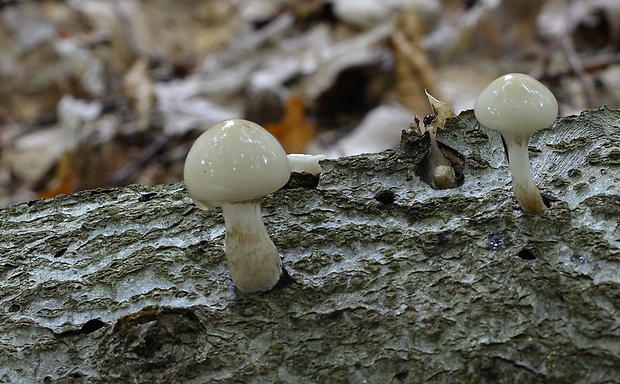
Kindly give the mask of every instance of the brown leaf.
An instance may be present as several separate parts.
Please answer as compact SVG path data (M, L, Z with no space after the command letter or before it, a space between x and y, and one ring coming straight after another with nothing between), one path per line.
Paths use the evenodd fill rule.
M414 13L403 12L399 16L390 40L395 59L395 65L396 87L398 95L402 103L417 114L424 115L428 110L428 100L424 92L425 89L442 99L441 93L437 86L437 76L429 59L426 51L422 48L421 41L424 32L423 24Z
M146 130L150 123L156 99L154 88L149 73L148 63L144 60L138 59L132 66L126 74L124 80L124 90L132 99L134 112L136 116L136 123L135 128L138 132Z
M40 198L51 198L61 194L69 194L75 192L75 184L76 174L73 166L74 160L74 156L73 152L67 151L61 155L60 159L56 165L53 178L42 191L38 194Z
M311 123L307 121L305 114L304 100L299 96L294 96L286 101L284 117L279 122L268 124L264 127L277 138L287 153L304 153L308 144L315 137L315 128Z

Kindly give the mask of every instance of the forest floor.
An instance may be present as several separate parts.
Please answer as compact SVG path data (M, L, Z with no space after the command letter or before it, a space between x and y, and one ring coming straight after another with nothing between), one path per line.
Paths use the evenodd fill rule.
M363 0L322 0L186 1L181 5L173 0L51 1L0 1L0 206L86 189L132 184L174 183L182 180L183 161L194 139L211 125L226 118L241 117L258 122L275 135L288 153L323 153L332 158L393 148L414 117L431 113L424 90L449 103L457 113L472 108L477 95L492 79L509 72L526 72L548 85L560 103L560 115L570 115L605 104L612 108L620 108L620 3L616 0Z

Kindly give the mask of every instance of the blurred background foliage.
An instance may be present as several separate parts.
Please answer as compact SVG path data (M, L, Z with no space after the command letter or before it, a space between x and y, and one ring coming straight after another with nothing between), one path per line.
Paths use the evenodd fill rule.
M180 182L184 158L194 139L211 125L226 118L243 117L262 124L278 138L288 153L326 153L330 158L396 147L401 132L415 117L431 113L424 90L451 104L456 112L471 109L478 93L494 78L508 72L525 72L544 82L556 95L563 116L605 104L613 108L620 106L620 2L616 0L265 0L96 0L36 1L0 0L0 206L84 189L141 183L148 184Z

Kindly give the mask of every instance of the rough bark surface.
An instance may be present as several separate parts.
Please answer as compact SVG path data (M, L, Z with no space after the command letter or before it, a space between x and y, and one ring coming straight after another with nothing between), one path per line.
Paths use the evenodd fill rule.
M479 127L470 111L453 120L439 138L465 159L464 184L457 189L433 190L416 175L415 167L428 147L427 141L405 142L399 150L325 161L319 184L313 188L286 188L263 199L264 220L293 281L269 293L245 295L234 290L225 265L223 220L220 209L203 212L194 207L181 184L96 190L11 206L0 211L0 382L91 383L216 383L245 382L406 383L429 382L513 383L518 382L589 383L616 382L620 375L620 111L602 109L556 120L554 127L535 135L529 144L535 179L550 205L550 215L533 216L522 213L514 198L499 134Z

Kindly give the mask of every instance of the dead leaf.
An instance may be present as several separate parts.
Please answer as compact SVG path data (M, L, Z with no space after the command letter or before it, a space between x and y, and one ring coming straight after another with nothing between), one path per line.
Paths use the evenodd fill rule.
M149 73L148 63L144 60L138 59L132 66L126 74L124 81L124 90L132 99L134 112L136 117L135 128L137 132L144 131L149 127L156 100L156 94Z
M57 161L64 152L72 147L72 143L65 130L60 127L51 127L53 128L42 129L21 137L15 141L11 147L5 148L2 152L2 163L6 165L17 178L28 181L33 183L37 183L53 168Z
M61 155L56 165L53 178L47 185L38 195L41 198L51 198L61 194L69 194L75 192L75 180L76 176L73 165L74 153L67 151Z
M425 93L428 99L432 109L433 113L436 117L433 125L442 129L446 120L450 117L456 116L451 106L444 102L437 99L425 90Z
M293 96L286 102L284 115L279 122L267 124L265 128L277 138L287 153L305 153L308 143L315 137L315 127L306 119L305 112L304 101L302 97L298 96Z
M424 93L424 89L428 89L430 93L438 95L442 94L437 87L437 76L426 52L422 47L421 41L424 31L424 25L414 13L404 12L399 15L390 40L395 60L396 89L401 102L411 110L420 115L425 115L428 110L428 100Z

